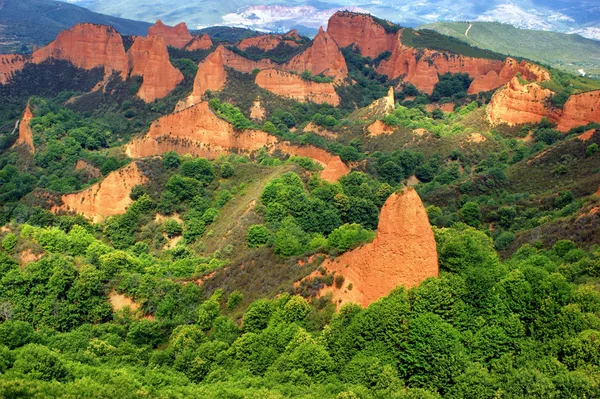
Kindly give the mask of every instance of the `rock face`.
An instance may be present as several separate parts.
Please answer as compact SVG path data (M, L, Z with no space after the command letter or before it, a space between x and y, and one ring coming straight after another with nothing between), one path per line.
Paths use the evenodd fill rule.
M379 223L374 241L344 254L332 260L326 260L322 266L329 272L344 276L343 286L339 289L333 289L333 300L338 306L347 302L353 302L365 307L374 301L388 294L395 288L401 285L408 288L416 286L427 278L438 276L438 260L435 239L424 207L420 198L414 189L410 187L391 195L385 203L381 211ZM333 288L325 288L321 293L322 295Z
M266 115L266 111L262 105L260 99L261 98L257 98L253 103L249 113L251 119L259 121L264 119Z
M51 58L68 61L79 68L90 69L97 67L104 67L105 75L109 75L113 72L119 72L124 80L128 70L128 62L121 36L111 27L86 23L82 23L71 28L60 32L55 40L46 46L39 49L32 54L33 63L39 63Z
M274 66L273 62L269 60L252 61L241 56L231 51L220 45L217 49L206 57L200 64L194 81L193 90L191 94L186 101L186 104L179 106L179 109L199 103L202 99L203 94L208 90L215 91L221 90L224 86L227 76L224 66L228 66L241 72L250 73L255 69L261 69L270 68Z
M198 35L193 37L193 38L185 48L185 49L189 51L198 50L205 50L209 49L213 46L213 42L208 34L203 34L202 36Z
M474 79L468 90L468 94L475 94L484 91L491 91L505 84L519 72L524 79L532 81L541 81L550 79L549 72L539 66L523 61L519 63L510 57L503 61L492 59L476 58L432 50L418 50L401 44L401 32L399 32L397 42L389 58L381 62L377 69L379 73L387 75L393 79L404 75L404 82L410 82L421 91L431 94L439 80L438 75L448 73L467 73Z
M148 36L147 38L137 37L127 53L132 76L143 76L143 82L137 94L142 99L146 102L150 102L164 97L170 93L183 79L182 73L170 63L169 58L168 51L162 37L158 36Z
M310 71L314 75L323 74L333 78L337 83L342 81L348 76L348 70L345 59L336 42L331 35L320 28L318 33L315 37L311 46L304 51L293 58L285 65L284 69L292 71L302 72L306 70Z
M191 154L208 158L214 159L223 154L234 153L243 153L250 154L265 146L271 152L278 150L286 154L311 157L324 167L321 176L328 181L333 181L350 171L338 156L334 156L319 148L308 146L296 146L286 142L280 142L277 137L258 130L235 131L231 124L217 117L206 102L202 102L175 113L162 117L152 124L149 131L144 137L133 140L126 148L127 155L133 158L137 158L161 154L170 151L175 151L181 154Z
M0 84L6 84L15 71L22 69L28 60L28 58L24 56L16 54L0 54Z
M278 95L285 97L292 98L300 102L312 101L316 103L327 103L334 106L339 105L340 100L332 83L318 83L302 79L300 76L279 70L271 69L263 70L256 75L255 81L257 85Z
M33 142L33 134L30 125L31 120L33 117L29 103L28 103L25 109L19 124L19 136L15 144L17 145L24 144L28 147L29 151L33 154L35 150Z
M130 195L131 189L135 186L145 183L147 180L135 163L131 163L125 167L108 174L104 180L78 193L68 194L62 196L63 205L52 209L53 212L65 211L79 213L91 219L96 223L107 217L123 213L132 202Z
M200 63L194 82L193 91L184 103L178 105L177 110L199 103L207 90L216 91L220 90L224 87L227 77L225 66L246 73L251 73L257 69L262 71L257 75L257 84L261 85L258 81L258 76L261 77L262 87L279 95L305 100L309 95L309 100L317 102L327 102L334 105L339 105L339 99L332 84L319 84L296 79L280 71L293 71L302 72L307 69L314 75L322 73L333 78L336 82L340 82L347 77L348 70L345 60L334 39L321 29L313 41L312 45L285 64L278 64L268 59L263 59L256 61L248 59L228 49L221 45ZM266 38L259 36L248 43L273 40L269 34ZM278 88L272 83L274 79L278 79L280 83L289 86ZM291 94L286 95L289 87L297 88ZM262 74L264 70L269 70L270 74L268 78ZM291 32L282 37L297 37ZM251 46L246 42L247 48Z
M594 91L575 95L571 95L565 104L563 110L561 117L558 123L558 130L565 132L569 131L572 128L587 124L591 122L600 122L600 91Z
M377 120L368 126L367 129L369 136L378 136L383 135L392 134L394 131L393 127L390 126L380 120Z
M506 86L494 94L487 108L488 119L492 125L496 125L500 123L505 123L511 126L528 123L538 123L545 117L555 120L558 118L546 106L548 98L554 93L550 90L543 88L537 83L522 84L518 77L514 77Z
M255 47L264 51L268 51L274 49L282 43L292 47L296 47L301 45L297 42L301 39L295 29L283 35L275 34L260 35L241 40L236 46L242 50L245 50L251 47Z
M340 11L331 16L328 22L327 32L332 36L341 48L354 44L359 48L362 55L374 58L385 51L391 51L395 46L397 39L395 34L386 32L385 27L373 20L372 16L344 11Z
M470 57L457 54L426 49L417 49L404 45L401 40L402 29L393 34L391 29L386 30L384 26L369 15L346 12L338 12L329 19L328 32L342 48L354 44L360 49L362 55L374 58L386 51L392 51L391 56L377 67L377 72L384 74L393 79L404 75L404 82L410 82L422 91L431 94L438 80L438 74L451 73L468 73L474 80L469 90L469 94L493 90L505 84L519 72L526 80L540 81L549 79L549 72L538 66L524 61L520 62L508 57L505 61Z
M148 36L162 36L166 45L181 49L185 47L192 39L192 37L185 23L180 23L173 27L165 25L162 21L159 20L148 29Z

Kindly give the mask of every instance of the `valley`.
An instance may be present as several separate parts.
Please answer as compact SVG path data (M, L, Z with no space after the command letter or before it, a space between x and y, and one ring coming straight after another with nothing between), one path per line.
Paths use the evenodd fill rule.
M175 398L329 398L334 399L491 398L593 398L600 394L600 82L546 60L562 58L561 52L543 59L484 44L478 22L412 29L360 12L336 11L311 39L298 30L261 34L218 26L197 33L185 24L154 23L145 34L127 34L108 25L85 22L64 29L45 45L28 52L0 53L0 397Z

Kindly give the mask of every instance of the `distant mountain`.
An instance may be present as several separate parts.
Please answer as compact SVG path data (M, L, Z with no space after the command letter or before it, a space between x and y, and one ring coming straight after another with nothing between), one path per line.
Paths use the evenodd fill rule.
M431 29L443 34L452 36L474 46L505 54L526 58L577 74L581 69L587 76L600 78L600 41L588 39L576 34L567 34L554 32L519 29L511 25L492 22L437 22L419 27L419 29Z
M158 19L173 25L184 20L193 30L215 25L223 25L282 32L301 26L314 30L326 25L327 20L337 9L364 12L410 27L440 21L496 21L510 24L521 28L567 32L578 32L587 37L600 38L600 2L595 0L489 0L484 2L467 0L431 0L425 1L399 0L230 0L204 0L200 2L192 2L172 0L157 0L149 3L145 0L69 0L97 12L152 22Z
M66 3L49 0L0 0L0 53L19 52L29 52L33 46L42 46L53 40L60 31L71 27L81 22L87 22L114 26L121 34L132 35L145 35L150 24L145 22L135 21L97 13L73 4Z

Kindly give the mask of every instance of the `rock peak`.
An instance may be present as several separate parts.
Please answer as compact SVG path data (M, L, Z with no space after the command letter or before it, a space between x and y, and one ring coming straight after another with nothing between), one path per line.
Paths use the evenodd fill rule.
M149 36L147 37L137 37L127 54L128 58L131 76L142 76L143 80L142 84L138 91L137 95L146 102L151 102L157 99L162 98L169 94L183 79L182 73L170 63L168 51L162 36Z
M192 39L186 24L184 22L180 23L173 27L165 25L160 19L156 23L148 28L148 36L162 36L166 45L181 49L185 47Z
M55 40L32 54L32 61L37 64L51 58L65 60L80 68L87 69L92 69L96 67L104 67L105 75L109 75L114 71L119 71L124 80L128 69L127 58L120 34L112 27L87 23L80 23L69 29L61 31Z
M393 194L388 198L380 212L380 218L375 239L371 242L331 260L326 260L322 265L329 272L344 276L345 280L341 289L324 288L321 294L332 291L334 301L338 306L347 302L353 302L365 307L380 298L387 295L398 286L413 287L430 277L439 276L438 261L435 239L423 203L414 188L410 187Z

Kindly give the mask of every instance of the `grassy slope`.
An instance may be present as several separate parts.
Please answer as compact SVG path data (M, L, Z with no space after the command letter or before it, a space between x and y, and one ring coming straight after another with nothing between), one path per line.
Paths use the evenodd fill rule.
M582 68L593 77L600 77L600 42L584 38L578 35L572 35L554 32L521 29L505 24L485 22L473 22L468 37L464 36L470 22L439 22L421 26L419 29L431 29L443 34L451 36L475 46L501 53L526 58L553 66L576 74L578 69Z

